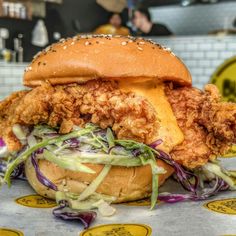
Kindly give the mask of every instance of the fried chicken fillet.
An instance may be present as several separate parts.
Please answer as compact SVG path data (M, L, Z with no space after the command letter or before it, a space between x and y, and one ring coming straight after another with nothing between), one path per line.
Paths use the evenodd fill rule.
M103 128L112 127L118 138L122 139L131 139L146 143L158 128L158 123L155 110L148 100L131 92L127 93L120 90L115 82L105 82L91 81L83 85L72 84L65 86L61 85L53 86L47 83L28 91L16 92L0 103L0 131L10 150L18 151L21 147L20 143L14 135L11 128L14 124L29 125L33 126L40 123L47 124L53 127L60 126L60 133L67 133L71 131L74 125L82 126L89 122L97 124ZM193 168L204 165L209 159L226 152L233 142L236 142L236 105L230 103L220 102L220 96L217 89L214 85L207 85L204 92L194 88L187 87L173 88L172 84L165 84L165 92L178 123L184 135L184 141L173 149L170 154L174 160L189 168Z
M205 86L204 92L195 88L183 88L171 89L169 86L165 88L167 96L178 122L178 124L184 134L184 141L173 149L171 153L172 158L181 164L189 168L193 168L204 165L209 159L213 159L217 156L222 155L231 147L232 143L236 143L236 105L232 103L222 102L220 100L220 96L217 87L209 84Z

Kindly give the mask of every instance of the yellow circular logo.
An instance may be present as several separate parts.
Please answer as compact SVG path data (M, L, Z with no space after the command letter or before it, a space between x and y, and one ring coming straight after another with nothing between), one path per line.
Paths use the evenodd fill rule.
M211 78L210 83L215 84L218 88L221 94L224 101L227 101L236 102L236 57L232 57L224 62L223 64L219 66ZM225 155L222 157L236 157L236 146L234 145L229 152Z
M27 207L38 208L51 208L57 206L56 202L53 200L45 198L39 195L28 195L16 199L15 202L19 204Z
M216 85L221 93L222 96L224 101L227 101L236 102L236 57L232 57L224 62L222 65L220 65L212 76L210 82L211 83Z
M226 235L221 235L224 236L236 236L236 234L228 234Z
M79 235L82 236L116 236L120 235L125 236L150 236L152 232L151 228L149 226L142 224L110 224L106 225L102 225L94 227L84 231Z
M236 198L233 198L229 199L225 199L212 201L204 204L204 207L212 211L220 213L232 215L236 215Z
M3 236L23 236L25 235L21 232L17 230L5 228L0 228L0 235Z

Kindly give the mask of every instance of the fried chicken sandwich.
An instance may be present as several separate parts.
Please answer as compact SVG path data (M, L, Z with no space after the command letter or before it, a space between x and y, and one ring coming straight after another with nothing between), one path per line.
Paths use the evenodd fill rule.
M4 181L10 183L11 174L16 167L24 162L27 179L36 192L46 197L55 198L64 207L68 206L79 211L97 208L105 215L113 214L114 210L108 203L116 203L136 200L151 196L151 208L154 208L157 199L169 202L181 201L186 199L197 200L205 199L221 190L234 189L231 173L219 167L215 160L217 156L224 154L236 140L236 104L221 102L217 88L213 85L206 85L204 91L192 87L191 75L182 61L169 50L149 40L139 38L103 35L98 36L80 36L63 40L47 48L37 55L25 71L23 83L31 89L14 93L0 103L0 135L2 139L2 156L8 159ZM173 193L158 193L158 186L162 185L174 172L177 181L190 193L184 195ZM65 219L70 217L64 213L53 212L58 216Z

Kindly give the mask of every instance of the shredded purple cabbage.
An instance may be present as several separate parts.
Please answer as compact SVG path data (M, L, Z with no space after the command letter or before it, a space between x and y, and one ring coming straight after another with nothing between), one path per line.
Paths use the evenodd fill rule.
M84 226L84 227L86 230L95 219L97 215L96 212L92 211L82 211L78 212L74 211L65 211L65 208L69 207L69 205L67 201L65 200L61 200L59 203L59 207L58 207L52 210L54 211L52 212L55 217L60 218L64 220L78 220L82 222Z
M1 137L0 140L0 147L2 147L6 146L6 145L3 139Z
M80 142L77 138L73 138L69 139L63 142L66 144L69 144L71 146L69 147L75 148L79 146Z
M182 185L184 189L191 192L196 193L198 185L198 177L191 172L184 169L181 165L176 162L166 153L164 151L158 150L159 154L158 158L168 163L175 169L175 173L177 177L178 182Z
M159 200L167 203L175 203L187 200L192 200L192 196L189 194L170 194L172 193L166 194L162 194L160 193L158 197Z
M99 129L101 130L94 131L94 134L97 136L99 136L105 139L106 139L106 129Z
M177 176L177 181L182 185L184 189L190 192L190 194L163 194L165 195L160 194L159 196L159 200L164 201L169 203L173 203L188 200L198 201L199 200L204 200L208 198L209 197L214 195L220 191L223 191L229 189L229 185L222 179L217 177L215 179L215 183L213 184L214 181L211 182L208 187L201 190L200 191L199 184L199 180L197 176L193 173L184 169L181 165L174 161L169 155L164 152L160 150L158 150L159 153L158 158L170 164L175 170L176 178Z
M211 188L206 188L202 190L202 191L195 194L194 193L188 194L170 194L172 193L164 194L159 194L158 199L165 202L170 203L174 203L183 201L188 200L196 201L205 200L212 196L216 194L220 191L223 191L229 189L229 187L227 183L223 180L217 177L214 184Z
M0 161L0 173L4 174L7 168L7 163L4 161Z
M23 163L19 165L14 169L14 170L11 175L11 179L19 179L26 180L24 169L24 165ZM4 175L7 169L7 162L5 161L0 161L0 176L1 174Z
M57 191L58 190L56 185L50 181L50 180L45 177L45 176L40 170L36 157L37 154L41 154L43 151L43 149L39 149L31 155L31 160L32 164L34 167L36 173L37 179L38 179L40 183L49 188L55 191Z
M159 139L155 141L148 145L150 146L150 147L154 149L158 146L163 143L163 140L161 139Z
M16 179L21 179L26 180L24 169L24 165L22 162L21 164L17 166L14 170L11 175L11 178Z
M141 154L141 150L139 149L134 149L133 151L132 149L132 154L136 157L137 157Z

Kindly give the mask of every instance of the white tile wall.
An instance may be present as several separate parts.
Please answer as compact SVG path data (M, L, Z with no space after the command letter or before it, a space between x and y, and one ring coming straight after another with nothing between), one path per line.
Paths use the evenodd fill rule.
M213 74L217 67L230 57L236 56L236 37L230 36L223 37L205 36L198 36L192 37L173 37L169 38L165 37L151 38L155 41L172 49L175 54L182 59L189 69L192 75L193 81L193 85L199 88L203 88L204 84L208 83L212 74ZM23 73L25 68L27 64L12 64L0 63L0 99L2 99L14 91L23 89L22 82Z
M202 89L204 85L209 82L211 75L215 72L216 68L220 65L227 59L233 56L236 56L236 36L227 36L223 37L209 36L186 36L184 37L170 37L172 38L164 37L157 37L151 38L155 41L167 47L172 49L175 54L182 59L189 69L192 75L193 81L193 85Z
M211 4L203 4L195 5L187 7L182 7L178 5L170 6L156 7L150 8L153 20L155 22L163 23L167 25L174 34L179 35L192 35L207 34L212 31L222 29L229 28L233 28L232 22L236 17L236 1L234 2L223 3ZM221 48L225 46L220 45Z
M10 94L11 92L24 89L25 88L21 85L22 83L22 79L24 70L26 66L26 64L22 64L8 63L0 62L0 100L4 98Z

